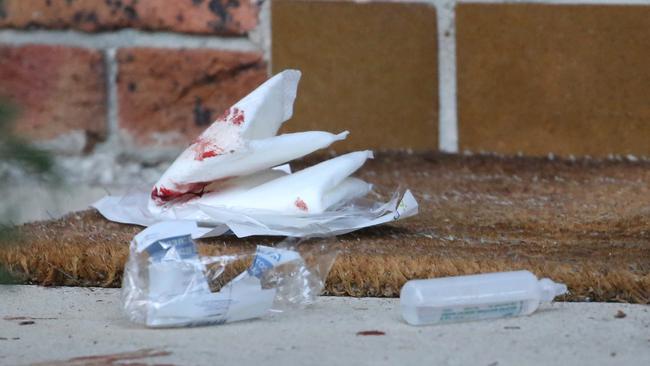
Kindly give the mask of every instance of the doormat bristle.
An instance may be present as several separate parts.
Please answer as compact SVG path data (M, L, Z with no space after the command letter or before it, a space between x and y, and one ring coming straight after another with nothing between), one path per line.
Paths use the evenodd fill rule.
M564 161L529 158L469 157L428 154L381 154L363 168L359 175L378 186L396 187L398 183L410 188L420 203L420 214L414 218L341 236L338 240L341 251L327 279L326 294L335 295L397 297L402 284L410 279L523 269L568 284L570 292L563 300L615 301L641 303L650 303L650 162ZM18 227L12 239L5 238L0 246L0 264L26 282L45 285L62 285L115 287L120 285L123 266L128 254L128 242L142 228L109 222L92 210L72 214L57 220L32 223ZM266 237L245 238L221 237L200 241L200 251L214 255L250 251L257 244L271 245L281 239Z

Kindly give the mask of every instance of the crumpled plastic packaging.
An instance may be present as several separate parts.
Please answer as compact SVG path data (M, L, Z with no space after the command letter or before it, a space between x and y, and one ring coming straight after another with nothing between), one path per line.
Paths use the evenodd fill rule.
M299 245L298 241L289 239L273 247L258 245L255 252L216 256L202 256L190 236L196 224L190 221L166 221L151 226L135 236L131 244L129 258L125 267L122 291L122 305L127 316L131 321L151 327L176 327L227 323L242 320L262 317L272 312L280 312L301 308L312 303L324 288L325 280L337 254L336 245L328 241Z
M296 70L286 70L276 75L231 107L199 136L173 163L163 174L150 192L142 191L123 197L106 197L94 204L101 214L113 221L147 226L163 220L192 220L201 224L192 237L216 236L231 231L240 237L252 235L280 235L298 237L335 235L417 214L418 205L411 193L407 190L401 198L397 195L387 203L372 201L364 198L372 189L372 185L350 176L374 156L371 151L358 151L338 156L297 172L292 172L287 162L304 156L347 137L347 131L336 134L320 131L313 131L276 135L282 124L292 117L300 73Z

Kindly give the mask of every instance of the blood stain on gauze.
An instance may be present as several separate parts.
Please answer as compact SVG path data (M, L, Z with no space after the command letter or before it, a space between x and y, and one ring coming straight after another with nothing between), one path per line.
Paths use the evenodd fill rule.
M243 145L241 135L241 125L245 122L244 111L236 107L232 107L225 111L190 147L194 153L194 160L201 161L207 158L215 157L225 153L234 151Z
M227 121L236 125L240 125L244 123L245 119L244 118L244 111L236 107L235 107L228 109L227 113L228 114L224 113L225 117L224 120L228 120Z
M295 202L294 205L300 210L306 212L308 211L308 207L306 203L299 197L298 197Z
M207 158L214 157L223 154L223 149L217 146L210 141L202 138L198 138L192 145L192 150L195 152L194 159L198 161L202 161Z
M210 183L193 183L184 185L182 190L177 190L164 187L154 187L151 193L151 198L158 204L162 204L169 201L181 199L188 200L195 197L200 197L205 193L205 187Z

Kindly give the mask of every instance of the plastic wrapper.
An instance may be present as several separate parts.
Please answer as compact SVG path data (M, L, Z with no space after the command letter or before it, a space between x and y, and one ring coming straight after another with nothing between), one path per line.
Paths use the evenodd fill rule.
M337 254L336 245L331 240L305 243L290 238L274 246L257 246L255 252L216 256L200 256L191 235L197 225L190 221L165 221L151 226L135 236L131 244L129 257L125 267L122 294L123 309L130 320L151 327L174 327L215 324L219 324L262 317L272 312L282 312L303 307L312 303L322 290L328 273Z
M296 70L287 70L276 75L231 107L186 148L153 186L128 196L106 197L93 205L109 220L146 226L165 220L191 220L201 224L194 237L216 236L230 231L240 237L252 235L279 235L299 237L335 235L417 214L417 203L410 192L388 202L371 201L366 198L373 188L371 184L351 176L372 156L372 151L358 151L342 155L293 173L287 163L348 137L347 131L336 134L320 131L313 131L276 135L282 124L292 117L300 73Z
M377 225L411 216L418 212L418 205L411 192L407 190L402 197L396 192L386 203L368 198L359 198L319 214L302 215L288 214L280 214L272 211L228 208L189 203L182 207L171 209L170 213L175 214L169 219L186 219L197 223L192 232L192 238L207 238L232 233L239 237L259 235L302 237L324 237L343 234L366 227ZM147 210L147 194L137 191L126 195L117 197L105 197L94 205L105 217L113 221L144 226L150 226L161 220Z

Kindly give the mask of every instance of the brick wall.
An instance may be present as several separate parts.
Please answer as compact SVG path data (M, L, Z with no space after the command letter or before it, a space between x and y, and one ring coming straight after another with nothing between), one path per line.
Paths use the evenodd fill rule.
M331 126L337 129L347 126L353 131L346 147L438 149L449 152L492 152L511 154L608 157L613 156L650 157L650 41L650 0L624 0L479 0L453 1L449 0L336 2L317 0L274 0L272 9L273 71L293 66L305 70L303 96L297 103L295 119L291 126Z
M98 143L111 143L117 149L183 146L226 108L265 80L267 76L268 55L264 53L265 36L259 20L263 6L254 0L186 0L170 1L148 0L2 0L0 4L0 97L18 107L20 112L16 125L16 132L39 142L47 141L56 150L74 154L91 152Z
M456 9L457 42L458 120L460 149L541 155L552 153L563 156L604 156L613 154L650 156L650 16L650 6L604 4L460 4Z
M277 72L287 67L304 70L294 119L287 124L284 131L315 129L332 131L351 130L350 140L336 145L339 150L370 148L516 153L536 155L650 156L649 60L650 1L581 1L543 0L517 1L478 0L468 1L438 0L383 1L258 0L1 0L0 5L0 97L10 100L22 110L15 131L68 154L91 153L103 145L115 150L153 151L182 147L227 107L266 79L269 70Z

